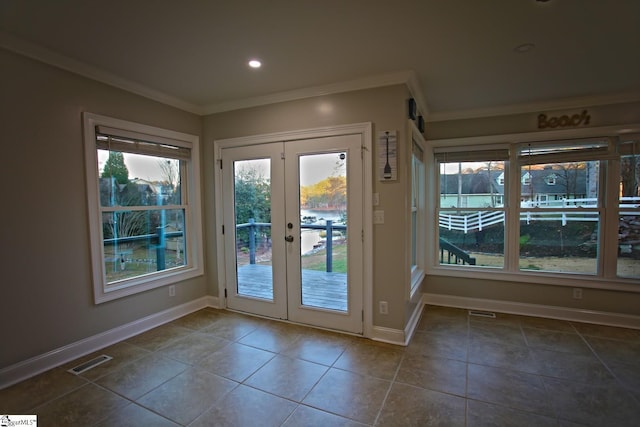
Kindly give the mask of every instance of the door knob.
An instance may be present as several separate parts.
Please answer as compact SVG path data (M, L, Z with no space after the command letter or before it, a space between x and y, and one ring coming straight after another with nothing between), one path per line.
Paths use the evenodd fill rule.
M288 242L293 242L294 238L292 235L289 235L285 237L285 240Z

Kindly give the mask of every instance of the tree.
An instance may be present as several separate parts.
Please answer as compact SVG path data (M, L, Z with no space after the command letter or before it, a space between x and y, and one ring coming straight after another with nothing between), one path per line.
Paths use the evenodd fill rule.
M256 167L249 166L236 171L235 182L235 202L236 224L244 224L249 222L249 219L254 219L256 222L271 223L271 196L269 179L263 176L262 172ZM248 233L246 229L239 229L237 235L238 239L247 241L248 237ZM258 234L265 238L270 237L270 228L261 228Z
M124 162L123 153L119 152L115 152L111 151L103 169L102 178L107 178L114 177L117 183L122 185L128 184L128 171L127 167Z

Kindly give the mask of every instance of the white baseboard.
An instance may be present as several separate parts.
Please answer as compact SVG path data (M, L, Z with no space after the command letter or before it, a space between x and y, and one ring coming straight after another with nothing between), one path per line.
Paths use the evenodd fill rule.
M484 299L425 293L423 297L423 303L443 306L490 311L512 314L532 316L587 323L594 323L604 325L640 329L640 316L590 310L584 310L565 307L530 304L506 301Z
M419 321L424 305L424 299L422 299L416 306L404 330L375 326L372 329L372 335L370 338L373 340L404 346L408 345L414 333Z
M31 358L0 370L0 389L4 388L95 351L176 319L183 316L206 307L218 307L219 302L217 297L206 296L181 305L148 316L93 336L78 341L65 346Z

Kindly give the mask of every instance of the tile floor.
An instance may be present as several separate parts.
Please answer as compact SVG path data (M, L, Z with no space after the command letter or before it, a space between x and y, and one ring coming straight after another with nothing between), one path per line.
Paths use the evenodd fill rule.
M426 306L412 343L406 348L213 309L204 309L8 388L0 391L0 413L37 414L40 426L312 426L409 425L486 426L640 426L640 330L634 330L511 315L498 315L496 319L469 317L466 310ZM66 370L102 353L114 359L75 377Z

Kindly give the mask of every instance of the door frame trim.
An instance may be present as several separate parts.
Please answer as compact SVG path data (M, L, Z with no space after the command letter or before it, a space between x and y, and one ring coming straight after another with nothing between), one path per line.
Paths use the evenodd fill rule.
M215 219L216 255L218 286L218 298L221 308L227 308L227 301L224 296L226 285L224 242L222 230L223 210L223 194L221 161L223 149L229 147L247 146L277 142L284 142L297 140L356 134L361 135L362 147L363 173L363 217L362 221L364 242L363 243L363 335L371 338L373 330L373 264L373 234L372 211L373 174L372 153L373 146L372 123L368 122L272 133L214 140L214 159Z

